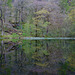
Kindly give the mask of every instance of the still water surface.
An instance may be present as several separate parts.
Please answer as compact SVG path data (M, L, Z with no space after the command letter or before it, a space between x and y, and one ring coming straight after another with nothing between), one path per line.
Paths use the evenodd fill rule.
M75 75L75 40L70 39L66 40L68 39L63 40L59 39L47 40L48 39L44 40L27 40L11 39L5 39L1 40L0 38L0 75Z

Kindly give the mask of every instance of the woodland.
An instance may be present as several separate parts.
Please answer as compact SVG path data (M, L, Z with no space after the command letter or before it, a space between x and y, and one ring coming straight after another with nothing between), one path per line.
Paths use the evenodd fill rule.
M75 0L0 0L0 36L5 37L75 37Z

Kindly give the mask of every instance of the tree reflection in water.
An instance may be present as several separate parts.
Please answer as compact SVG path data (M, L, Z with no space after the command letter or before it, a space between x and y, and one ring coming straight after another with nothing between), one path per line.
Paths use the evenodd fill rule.
M19 40L15 42L14 43L13 39L10 41L4 40L0 40L0 75L68 75L66 74L71 75L69 74L75 75L75 49L74 51L75 47L75 40Z

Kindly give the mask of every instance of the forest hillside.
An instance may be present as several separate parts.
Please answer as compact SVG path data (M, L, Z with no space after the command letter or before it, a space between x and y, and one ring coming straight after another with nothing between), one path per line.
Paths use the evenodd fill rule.
M9 37L75 37L75 0L0 0L0 34L1 34L0 36Z

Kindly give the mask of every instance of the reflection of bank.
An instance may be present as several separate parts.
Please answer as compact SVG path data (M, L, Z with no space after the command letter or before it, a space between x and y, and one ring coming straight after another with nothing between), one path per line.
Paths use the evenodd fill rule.
M18 48L16 43L10 42L12 41L8 42L4 42L3 40L1 41L0 42L1 46L0 44L0 75L10 75L12 71L13 67L17 67L15 65L16 62L17 64L17 57L15 56L19 56L16 54L18 53L17 48Z
M70 55L68 57L67 61L68 61L70 66L74 68L75 68L75 52L74 52L70 53Z
M53 60L54 58L53 59L52 54L54 56L53 53L54 55L54 51L52 48L52 53L50 53L51 51L49 53L49 48L51 50L49 47L49 46L52 47L48 44L51 44L47 41L45 41L39 40L41 41L37 40L32 41L34 40L27 42L25 40L25 43L23 43L24 41L18 46L16 45L17 46L13 45L15 44L9 43L12 44L13 47L12 47L8 45L10 50L9 50L6 56L7 56L6 59L6 65L8 65L8 67L12 67L12 70L10 70L14 73L13 74L17 73L19 75L22 73L28 73L26 74L30 75L30 73L33 75L34 74L38 74L36 75L42 74L40 75L44 74L48 75L52 74L56 74L57 72L57 67L55 67L56 65L57 64L52 62L55 62ZM55 60L57 58L59 57L56 56ZM11 49L13 49L13 53L11 50ZM32 50L33 53L31 53ZM29 48L29 53L28 51ZM13 48L14 46L14 50ZM10 51L10 54L9 52ZM3 59L2 60L3 62Z
M6 56L4 53L5 52L5 48L3 40L1 41L0 39L0 45L1 43L0 48L0 74L2 74L3 69L5 66L6 58L5 60Z
M35 64L32 69L32 67L29 74L32 73L32 74L37 74L38 75L40 74L42 75L42 74L45 74L48 75L48 74L57 74L57 71L58 71L58 65L60 60L62 59L61 51L57 49L57 50L53 50L53 49L51 49L48 47L49 46L49 42L47 43L46 42L43 42L41 41L42 43L40 45L43 45L39 48L37 45L36 50L32 56L32 60L34 60L33 64ZM49 52L49 49L52 50ZM46 48L47 46L48 48ZM47 51L46 49L48 49ZM59 52L59 54L57 54ZM38 43L39 44L39 43ZM51 46L50 46L51 47ZM45 48L44 48L45 47ZM58 50L58 51L57 50ZM51 51L52 51L52 52ZM50 53L51 52L51 53Z
M2 60L2 64L5 64L1 66L3 67L0 67L1 69L6 70L5 68L9 68L11 71L12 75L16 75L14 74L21 75L25 75L23 74L28 75L59 75L58 72L58 71L61 66L60 67L59 62L62 62L64 65L65 60L64 60L64 55L67 53L64 53L66 49L69 53L70 52L68 46L70 46L69 43L70 42L72 41L67 42L66 40L62 41L64 40L59 41L61 40L55 40L57 41L53 40L20 40L18 44L17 42L16 44L12 42L6 42L2 43L4 42L0 43L2 44L0 48L1 48L0 50L4 51L2 52L0 51L1 56L3 56L2 53L3 55L5 50L6 52L5 53L6 55L7 56L2 59L0 58L1 59L0 63L0 65ZM11 49L8 51L6 51L8 47ZM4 50L4 46L5 44L5 48ZM65 56L66 58L68 55ZM14 47L11 47L12 46Z

